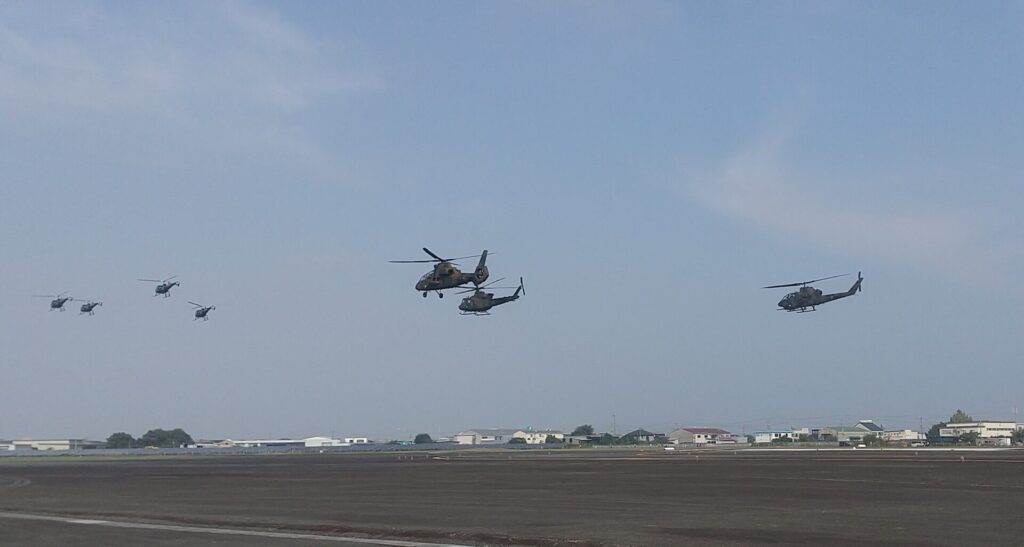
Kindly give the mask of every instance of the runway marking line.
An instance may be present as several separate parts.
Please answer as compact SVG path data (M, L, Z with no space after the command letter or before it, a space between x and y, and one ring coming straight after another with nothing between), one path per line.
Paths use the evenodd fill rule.
M403 540L334 536L325 535L221 528L108 520L73 518L48 515L8 512L0 512L0 519L12 519L56 522L71 524L131 529L157 530L177 532L261 537L268 538L306 540L400 547L472 547L467 545L433 543Z

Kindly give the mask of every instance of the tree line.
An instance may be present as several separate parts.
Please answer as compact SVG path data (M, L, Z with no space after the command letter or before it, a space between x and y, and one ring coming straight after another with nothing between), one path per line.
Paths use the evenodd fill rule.
M192 437L180 428L166 430L157 428L149 430L139 438L135 438L130 434L123 432L114 433L106 439L106 448L118 448L116 449L153 447L166 448L177 448L194 444Z

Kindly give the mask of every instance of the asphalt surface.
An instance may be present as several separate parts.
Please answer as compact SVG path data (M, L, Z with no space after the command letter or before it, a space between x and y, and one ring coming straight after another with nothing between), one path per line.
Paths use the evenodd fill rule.
M71 458L0 461L0 545L377 545L392 541L422 544L503 545L864 545L1024 545L1024 452L872 451L774 452L651 452L581 449L526 452L492 451L443 454L351 454L140 458L106 461Z

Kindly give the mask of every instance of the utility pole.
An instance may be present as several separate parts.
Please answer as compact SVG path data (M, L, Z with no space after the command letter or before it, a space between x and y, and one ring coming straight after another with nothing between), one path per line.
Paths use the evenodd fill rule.
M612 414L613 427L611 428L613 429L612 434L617 437L617 430L616 415Z

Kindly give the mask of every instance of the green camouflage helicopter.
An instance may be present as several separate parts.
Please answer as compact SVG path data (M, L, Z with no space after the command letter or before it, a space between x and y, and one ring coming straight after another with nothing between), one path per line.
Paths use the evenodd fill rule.
M471 283L478 286L486 281L489 276L489 271L486 265L488 251L484 250L482 254L456 258L442 258L424 247L423 251L433 258L421 260L399 260L389 261L393 263L436 263L431 271L424 274L416 284L415 289L422 292L424 299L431 290L436 292L439 298L443 298L442 290L460 287ZM481 257L473 273L463 273L453 261L475 257Z
M520 293L525 294L522 277L520 279L520 284L513 294L509 296L494 298L493 293L485 292L484 289L491 288L497 288L487 285L478 287L465 291L460 291L460 293L473 292L472 296L464 297L459 306L462 315L489 315L489 310L494 307L500 305L517 300L520 296ZM493 281L491 285L504 280L504 278Z
M808 285L812 283L848 275L844 274L802 282L769 286L763 288L768 289L772 288L795 287L799 285L800 289L787 295L778 302L780 309L789 312L795 311L801 313L815 310L816 306L853 295L860 291L863 278L858 271L858 278L848 291L837 293L823 294L821 290Z

